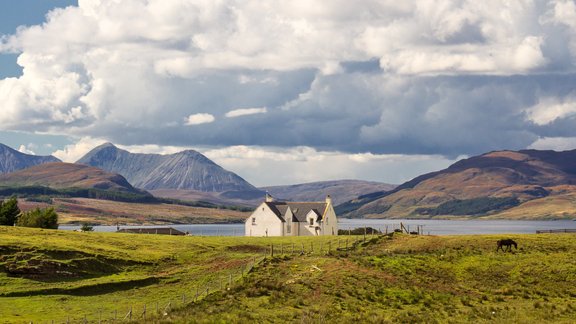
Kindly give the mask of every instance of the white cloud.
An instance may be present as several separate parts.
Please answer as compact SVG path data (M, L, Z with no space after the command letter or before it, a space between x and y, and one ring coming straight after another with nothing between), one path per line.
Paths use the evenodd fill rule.
M18 149L19 152L32 155L35 155L35 152L28 148L27 147L26 145L22 144Z
M554 98L542 98L538 104L527 109L528 119L536 124L540 126L550 124L556 120L576 115L576 98L567 98L567 100L563 100L560 98L552 97Z
M265 186L304 183L317 181L347 179L361 179L371 181L377 181L394 184L400 184L424 173L440 170L455 162L454 160L432 155L377 155L368 153L364 154L348 154L340 152L332 152L320 151L307 147L298 147L289 149L239 146L202 151L206 156L225 168L235 172L256 186Z
M79 139L76 143L65 145L63 149L57 150L51 154L56 157L65 162L72 163L76 162L78 160L91 150L98 146L107 142L106 140L102 139L86 137Z
M242 145L280 147L309 147L324 151L383 154L443 154L450 156L481 153L487 150L525 148L542 136L558 137L575 135L569 126L574 110L565 98L576 80L576 7L573 1L431 0L405 1L375 0L348 1L344 0L245 1L149 0L113 1L79 0L79 6L51 11L45 24L20 28L16 34L0 40L0 52L20 52L18 62L23 68L23 76L0 80L1 130L63 134L78 138L102 138L123 145L152 145L181 147ZM557 104L539 108L540 98L548 98ZM219 118L259 113L258 118ZM210 122L210 127L186 127ZM267 107L234 109L230 107Z
M237 109L230 111L225 114L225 117L231 118L249 115L267 113L267 108L265 107L261 107L263 108L247 108Z
M528 147L531 149L544 150L554 150L559 151L574 150L576 147L576 137L544 137L539 139Z
M211 123L215 121L215 117L213 115L206 113L197 113L199 114L195 114L188 116L188 117L185 124L188 125L196 125L208 123Z

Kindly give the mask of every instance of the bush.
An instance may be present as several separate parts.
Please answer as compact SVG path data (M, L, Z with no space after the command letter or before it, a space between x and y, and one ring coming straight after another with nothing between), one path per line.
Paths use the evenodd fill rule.
M80 229L83 232L89 232L94 231L94 230L93 226L89 225L91 224L86 223L82 224L82 225Z
M355 235L374 234L380 234L382 233L378 230L371 227L360 227L362 228L348 229L339 229L338 231L338 235Z
M28 227L44 228L49 229L58 229L58 216L53 207L45 209L36 208L36 209L26 212L22 214L18 217L17 226Z
M20 211L16 197L13 197L8 200L4 202L0 201L0 225L14 226L17 218L20 213Z

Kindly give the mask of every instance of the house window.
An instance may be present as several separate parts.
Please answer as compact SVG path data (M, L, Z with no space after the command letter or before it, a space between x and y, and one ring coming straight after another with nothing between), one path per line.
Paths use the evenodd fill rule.
M287 223L287 233L291 233L291 223Z
M256 225L256 218L254 217L252 217L252 225Z
M309 220L309 225L312 226L314 225L314 220L315 219L311 218Z

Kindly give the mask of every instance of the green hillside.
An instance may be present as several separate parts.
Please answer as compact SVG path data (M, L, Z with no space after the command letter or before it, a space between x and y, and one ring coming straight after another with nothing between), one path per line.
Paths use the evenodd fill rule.
M78 233L61 231L0 227L0 313L4 322L54 321L58 322L86 320L90 322L120 320L130 314L135 321L158 319L174 322L288 322L315 323L321 322L534 323L572 323L576 315L576 242L574 234L508 235L520 244L512 253L497 252L495 242L503 236L492 235L470 236L417 236L399 235L368 238L350 251L336 251L337 247L352 246L353 239L346 237L270 238L231 237L173 237L149 235L102 233ZM198 301L194 302L198 287L202 287ZM274 245L274 257L270 256L270 244ZM207 285L210 293L206 296L203 290ZM262 261L266 249L269 255Z

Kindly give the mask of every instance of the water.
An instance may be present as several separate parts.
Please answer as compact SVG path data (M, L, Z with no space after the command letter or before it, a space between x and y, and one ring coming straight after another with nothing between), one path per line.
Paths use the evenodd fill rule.
M400 227L400 222L411 231L416 231L418 225L421 225L421 230L424 234L441 235L476 234L524 233L534 233L538 230L561 229L576 229L576 222L569 220L545 221L529 221L507 220L401 220L379 219L375 220L367 219L339 219L339 229L351 229L361 227L372 227L384 231L388 225L388 232Z
M385 232L387 227L388 232L400 228L400 222L411 231L416 231L418 226L424 234L439 235L480 234L523 233L534 233L538 230L561 229L576 229L576 222L569 220L547 221L490 220L413 220L369 219L339 219L339 229L351 229L365 227L371 227ZM183 232L187 232L192 235L207 236L244 236L244 223L239 224L190 224L184 225L120 226L120 228L171 227ZM94 230L98 232L116 232L117 226L94 226ZM60 226L59 228L65 230L72 230L79 229L81 226Z

